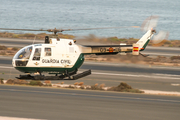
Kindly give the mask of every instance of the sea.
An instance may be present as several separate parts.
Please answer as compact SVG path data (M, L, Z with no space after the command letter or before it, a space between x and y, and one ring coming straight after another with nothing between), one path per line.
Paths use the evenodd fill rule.
M0 0L0 28L35 29L54 29L52 28L61 29L66 29L89 28L104 28L109 27L132 26L141 26L143 22L147 17L152 16L159 16L158 25L157 23L156 29L157 33L160 31L165 31L169 32L169 40L180 40L180 0ZM64 31L63 34L71 34L77 36L88 36L89 34L93 34L100 37L107 37L130 38L139 38L143 35L145 31L141 31L140 28L130 28L125 28L108 29L88 30ZM7 31L10 32L14 32L19 33L16 31ZM30 33L36 33L35 31ZM23 33L23 31L20 32Z

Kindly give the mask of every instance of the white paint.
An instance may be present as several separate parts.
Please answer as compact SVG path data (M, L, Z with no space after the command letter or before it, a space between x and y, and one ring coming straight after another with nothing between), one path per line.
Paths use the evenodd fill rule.
M168 50L180 50L180 48L178 47L159 47L147 46L148 49L155 49Z
M170 84L173 86L180 86L180 84Z
M160 75L165 76L163 75L170 76L179 77L180 79L180 75L167 74L161 74L153 73L156 75Z
M85 61L84 64L90 64L94 65L92 64L97 65L103 65L104 67L104 65L108 66L106 65L111 66L123 66L130 67L128 66L135 68L148 68L149 67L148 63L147 65L142 65L138 64L137 66L137 64L133 64L121 63L115 63L101 62L89 62ZM159 66L151 65L151 68L155 69L153 68L160 69L171 69L180 70L180 67L176 67L172 66L174 67L170 66Z
M144 91L145 94L152 94L165 95L173 95L180 96L180 92L174 92L176 91L172 92L168 91L164 91L150 90L141 90Z
M140 77L153 78L159 78L163 79L161 78L168 79L180 79L178 76L178 78L174 77L169 77L165 75L162 74L162 76L156 76L152 75L154 76L150 75L142 75L128 74L121 74L107 73L102 73L96 72L92 72L92 74L106 75L120 76L134 77Z
M0 116L0 120L44 120L42 119L37 119L25 118L12 117L4 117Z
M10 67L0 66L0 68L7 68L10 69L15 67Z
M169 54L165 53L159 53L157 52L155 53L143 51L144 54L152 55L156 55L157 57L157 55L166 56L170 56L174 55L179 56L180 54L176 54L172 53Z

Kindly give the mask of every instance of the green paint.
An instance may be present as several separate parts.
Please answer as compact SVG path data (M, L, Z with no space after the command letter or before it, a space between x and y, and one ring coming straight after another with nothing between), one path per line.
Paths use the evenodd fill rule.
M140 50L141 51L145 50L145 49L148 44L150 40L149 38L142 48L145 48Z
M74 66L72 67L73 71L77 69L83 64L84 60L84 54L80 54L80 55Z
M14 68L22 72L27 73L31 73L40 72L38 71L43 72L54 72L63 73L67 70L69 72L71 72L77 69L83 64L84 60L84 54L80 54L80 55L75 64L72 68L64 68L50 67L16 67Z

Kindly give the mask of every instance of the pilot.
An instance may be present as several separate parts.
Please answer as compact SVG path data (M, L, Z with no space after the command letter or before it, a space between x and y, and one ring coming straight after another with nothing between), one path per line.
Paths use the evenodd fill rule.
M39 57L40 55L40 53L38 49L36 49L35 52L34 56Z
M26 50L25 48L25 53L23 58L28 59L29 59L29 58L31 54L32 49L27 48Z
M51 49L49 47L46 52L46 56L51 56Z
M40 53L39 49L36 49L34 55L33 60L40 60Z

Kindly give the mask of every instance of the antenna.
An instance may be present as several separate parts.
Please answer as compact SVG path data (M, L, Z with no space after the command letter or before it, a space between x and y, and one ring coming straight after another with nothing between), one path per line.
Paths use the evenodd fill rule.
M33 44L34 44L36 37L35 35L33 42Z

